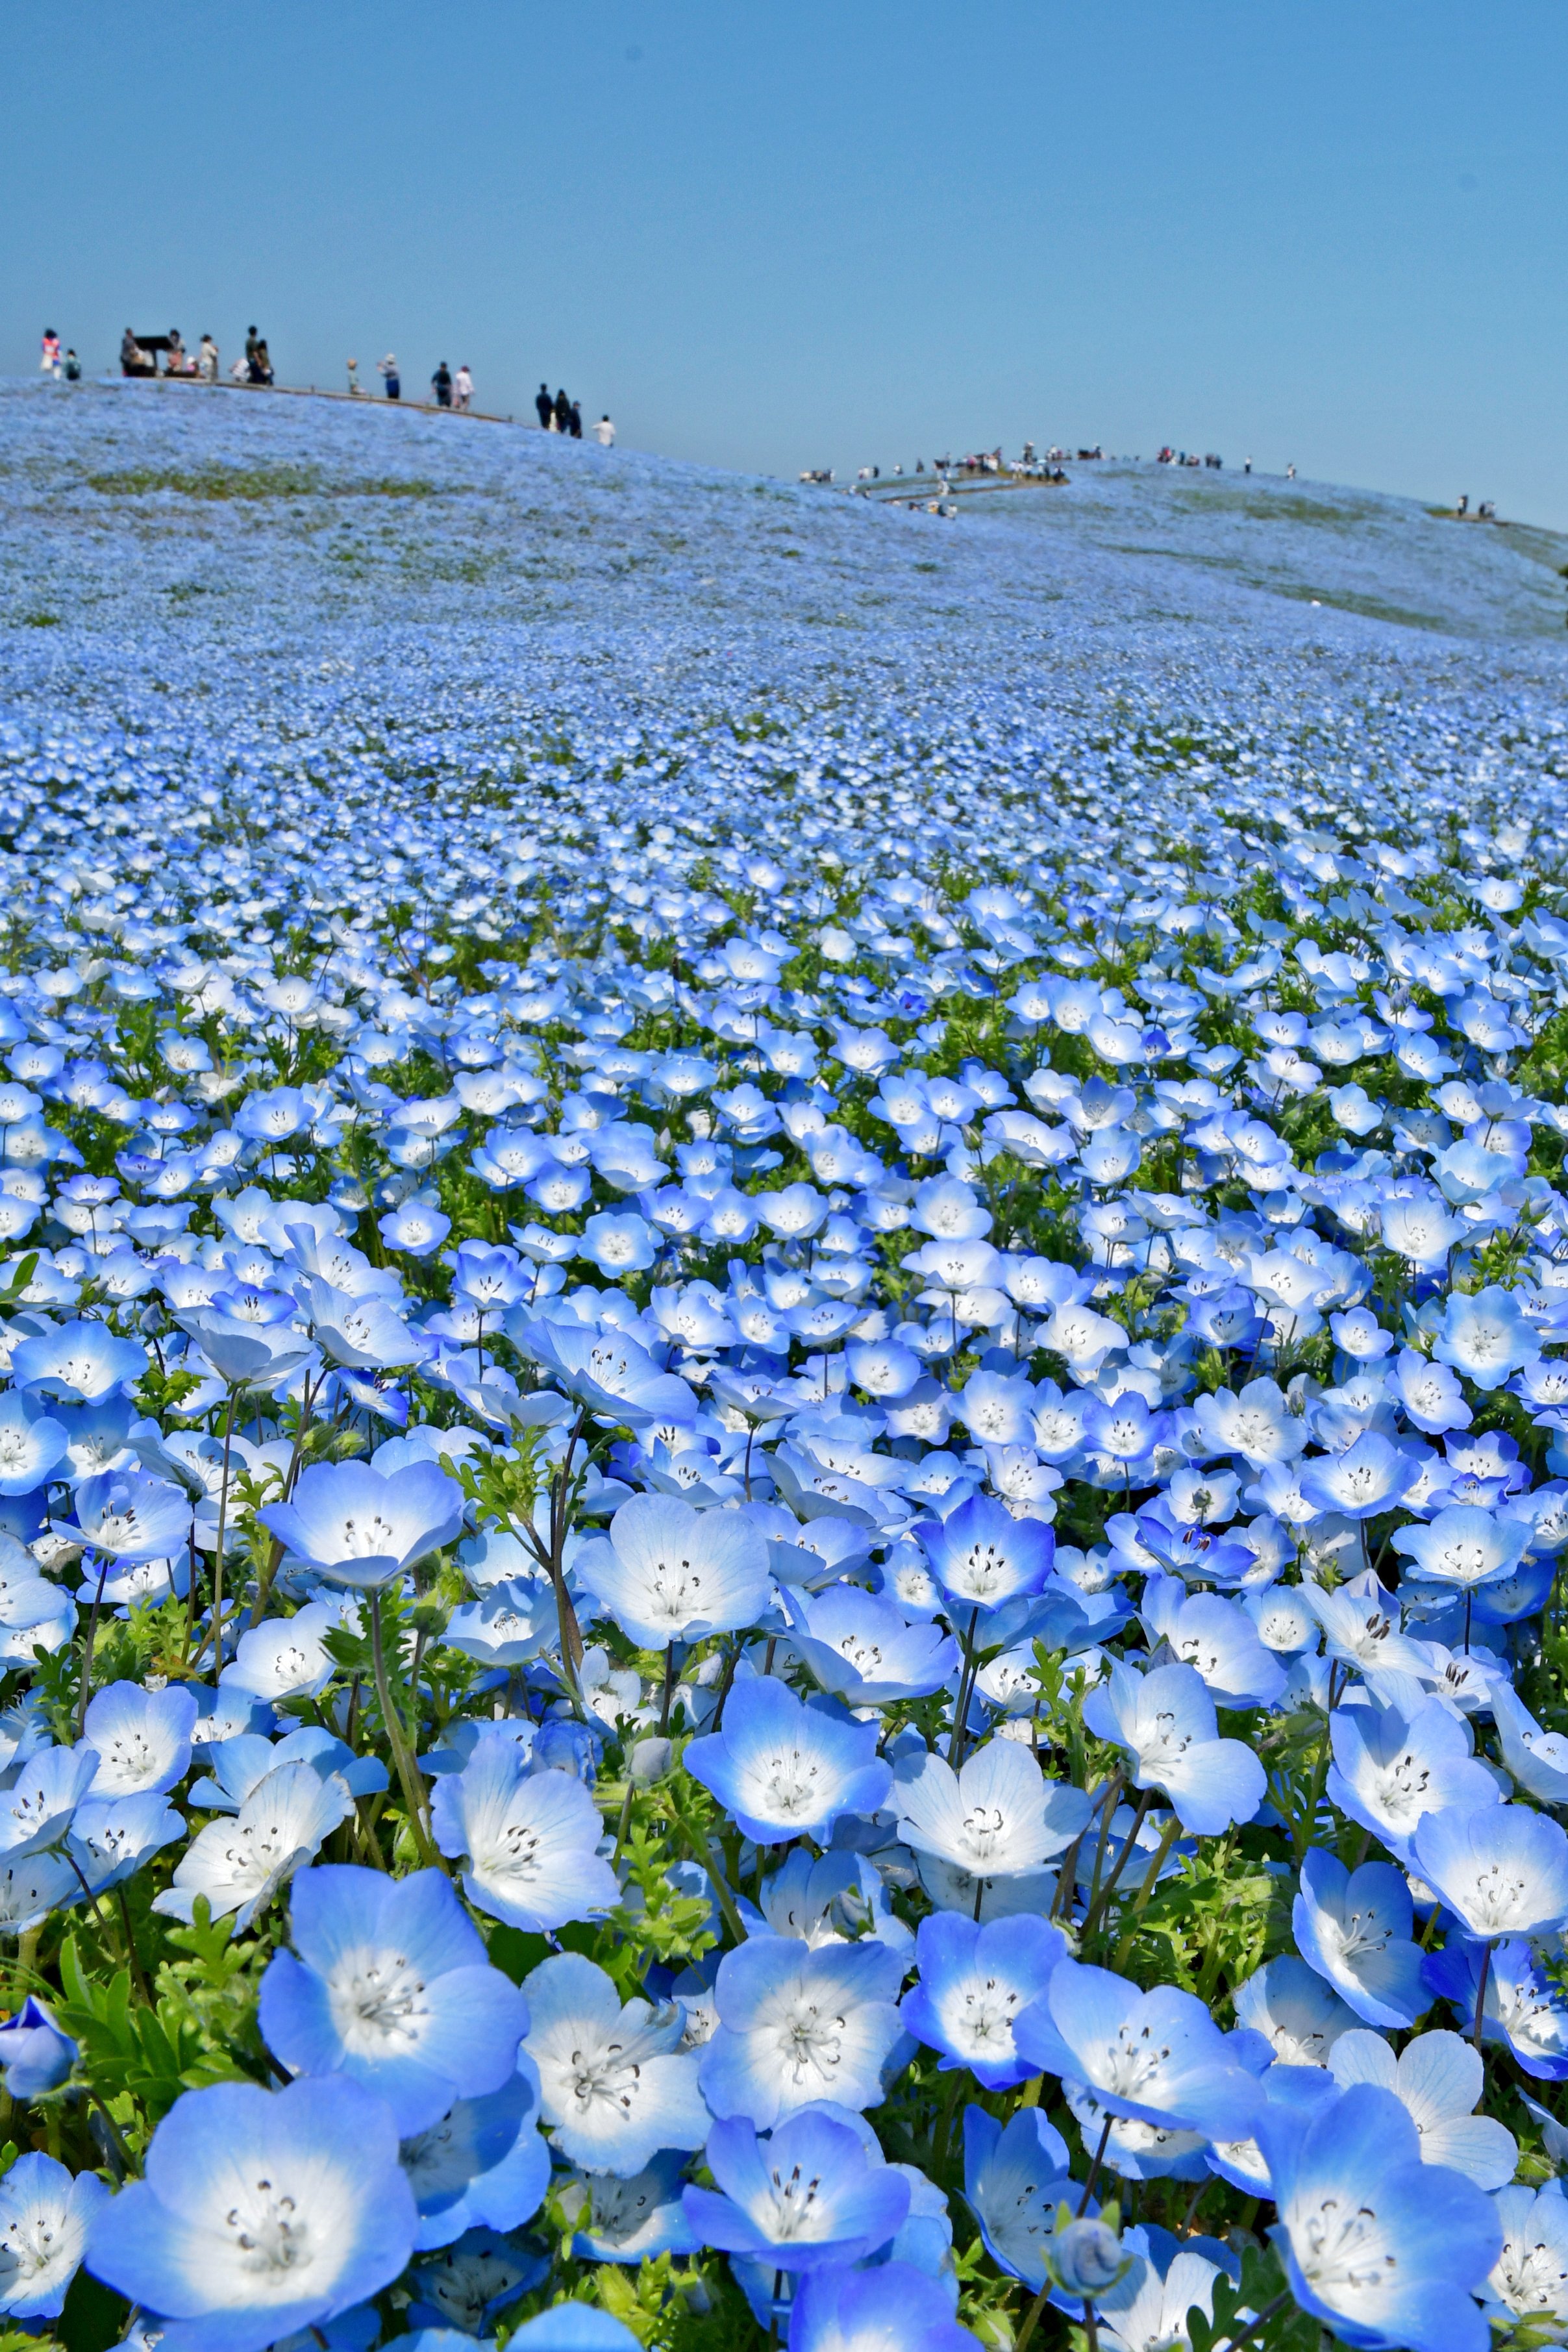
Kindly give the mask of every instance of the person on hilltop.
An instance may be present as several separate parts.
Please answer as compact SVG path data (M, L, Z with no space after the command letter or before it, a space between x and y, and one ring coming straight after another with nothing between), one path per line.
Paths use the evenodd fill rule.
M615 428L607 412L601 417L594 428L595 436L601 447L608 448L613 446L615 436Z
M216 383L219 365L219 348L210 333L203 333L199 348L197 365L198 373L202 379L210 383Z
M74 383L81 380L81 366L74 348L68 348L66 353L64 364L64 375L66 381Z
M582 438L582 421L580 403L575 400L570 403L568 417L568 429L571 437L579 439Z
M399 401L401 397L401 382L398 363L393 353L389 352L378 364L378 370L383 380L386 398L391 401Z
M58 336L52 328L47 328L42 336L40 371L57 380L60 373L60 347Z
M557 393L553 406L553 425L556 432L565 435L570 433L570 405L564 389L560 387Z
M546 383L541 383L534 403L541 430L551 430L553 405Z
M432 379L432 385L437 406L445 409L450 408L452 404L453 379L447 364L444 358Z
M452 404L455 412L464 412L469 408L473 393L473 380L467 363L462 363L453 380L452 390Z

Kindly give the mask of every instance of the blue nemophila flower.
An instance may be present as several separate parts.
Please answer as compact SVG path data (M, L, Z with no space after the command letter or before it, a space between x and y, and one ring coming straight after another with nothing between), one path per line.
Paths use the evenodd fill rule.
M1151 1576L1145 1588L1142 1611L1152 1643L1165 1641L1175 1661L1191 1665L1200 1675L1216 1705L1233 1709L1251 1706L1272 1706L1286 1687L1287 1671L1262 1643L1251 1621L1238 1603L1215 1593L1187 1593L1176 1578Z
M1511 1803L1426 1813L1410 1841L1414 1866L1469 1933L1479 1941L1542 1935L1568 1924L1568 1835L1556 1822L1524 1806Z
M1001 1505L984 1496L973 1496L941 1523L922 1522L919 1530L930 1565L956 1620L967 1623L973 1612L988 1612L1013 1598L1039 1591L1051 1568L1055 1539L1050 1528L1035 1519L1015 1519Z
M1313 1847L1304 1858L1292 1913L1292 1928L1301 1955L1338 1990L1357 2015L1375 2026L1407 2028L1429 2001L1422 1973L1422 1953L1410 1936L1413 1915L1410 1891L1404 1875L1390 1864L1365 1863L1353 1873L1330 1852Z
M1526 1319L1518 1297L1500 1285L1490 1284L1473 1293L1454 1292L1448 1298L1434 1351L1437 1360L1449 1365L1485 1392L1498 1388L1515 1371L1542 1354L1540 1339Z
M1486 2318L1502 2329L1533 2327L1542 2330L1542 2342L1561 2341L1568 2322L1568 2200L1556 2179L1538 2191L1528 2187L1503 2187L1493 2201L1502 2234L1502 2248L1480 2294Z
M854 1706L884 1706L900 1700L928 1696L948 1682L959 1666L958 1646L934 1623L907 1621L893 1603L853 1584L841 1583L805 1596L789 1607L792 1643L821 1687Z
M104 2183L87 2170L73 2177L62 2164L42 2153L27 2152L15 2161L0 2184L0 2315L20 2321L57 2318L62 2311L68 2291L87 2250L89 2234L110 2197Z
M651 1649L750 1625L766 1612L773 1590L765 1539L739 1512L696 1508L671 1495L638 1494L622 1505L611 1523L609 1537L582 1545L572 1562L576 1576L638 1645Z
M539 2111L538 2083L530 2063L524 2055L517 2069L497 2091L457 2100L436 2122L403 2140L401 2158L419 2210L415 2249L426 2251L448 2245L475 2227L510 2231L530 2218L542 2201L550 2177L549 2150L536 2127Z
M1505 1580L1517 1569L1531 1538L1529 1523L1472 1506L1457 1506L1441 1510L1428 1524L1416 1524L1396 1530L1394 1545L1411 1560L1415 1576L1469 1592Z
M1092 1690L1084 1703L1083 1720L1094 1733L1121 1746L1131 1760L1134 1784L1142 1789L1158 1789L1167 1796L1185 1831L1200 1835L1217 1835L1234 1823L1251 1821L1264 1797L1267 1775L1254 1752L1239 1741L1219 1738L1214 1701L1196 1668L1184 1664L1155 1667L1142 1675L1129 1665L1114 1664L1108 1681Z
M261 1981L258 2020L263 2037L294 2075L345 2074L386 2099L404 2138L435 2123L456 2100L497 2090L515 2071L518 2046L528 2024L526 2004L513 1982L487 1962L484 1945L446 1878L429 1869L395 1882L378 1871L329 1864L305 1871L293 1880L289 1922L294 1951L276 1951Z
M698 2084L698 2061L680 2049L684 2013L674 2001L659 2010L638 1999L623 2006L611 1978L580 1955L561 1952L546 1960L524 1980L531 2022L525 2048L538 2072L541 2113L561 2154L586 2170L629 2178L643 2170L660 2149L690 2149L703 2146L712 2120Z
M613 1908L621 1896L614 1873L597 1852L604 1826L591 1796L580 1780L556 1769L533 1773L515 1741L497 1733L478 1738L462 1771L437 1778L433 1795L433 1822L441 1853L465 1861L463 1887L476 1908L528 1933L551 1932L570 1921L592 1917Z
M152 1856L185 1835L186 1824L179 1811L157 1792L148 1792L129 1797L99 1799L90 1795L76 1809L65 1849L90 1892L97 1895L131 1878Z
M1258 2126L1280 2214L1274 2234L1296 2303L1367 2352L1400 2346L1411 2352L1485 2352L1490 2337L1485 2319L1469 2297L1480 2289L1501 2251L1502 2234L1493 2204L1463 2175L1420 2161L1420 2134L1404 2105L1391 2093L1363 2083L1306 2121L1283 2110L1266 2110Z
M178 1684L152 1692L132 1682L118 1681L96 1691L86 1710L83 1727L87 1746L96 1751L99 1759L91 1789L95 1797L107 1798L167 1790L184 1776L191 1760L191 1736L198 1717L195 1694Z
M765 2131L801 2107L824 2099L854 2110L876 2105L884 2096L883 2069L903 2032L894 2004L904 1972L903 1958L872 1938L812 1950L795 1939L771 1937L750 1941L724 1955L714 1987L718 2025L701 2057L700 2082L715 2116L742 2116Z
M1378 1837L1402 1864L1411 1867L1411 1840L1427 1814L1501 1802L1498 1784L1473 1755L1464 1720L1448 1706L1407 1677L1390 1675L1362 1702L1336 1706L1329 1721L1333 1761L1325 1783L1328 1799L1352 1820Z
M1490 1944L1455 1932L1441 1949L1426 1954L1423 1971L1431 1988L1452 2004L1467 2032L1473 2037L1478 1997L1483 2004L1482 2041L1505 2044L1524 2073L1539 2080L1568 2079L1568 1999L1547 1973L1532 1946L1523 1938L1506 1937Z
M878 1730L800 1701L783 1683L768 1675L737 1679L726 1703L722 1731L692 1740L682 1759L687 1770L716 1797L744 1834L760 1846L804 1835L823 1843L840 1815L874 1813L883 1806L892 1783L892 1770L877 1756Z
M968 2069L985 2090L1005 2090L1022 2081L1031 2070L1016 2051L1013 2029L1017 2017L1036 1999L1068 1947L1064 1934L1051 1922L1028 1916L1007 1916L982 1927L952 1912L936 1911L919 1925L915 1958L920 1981L904 1997L899 2009L905 2029L928 2047L941 2052L940 2070Z
M68 2075L78 2055L78 2044L59 2030L46 2004L29 1993L17 2011L0 2024L0 2063L8 2095L17 2101L29 2101L54 2088Z
M1375 1430L1367 1430L1342 1453L1314 1455L1301 1471L1300 1493L1318 1511L1338 1514L1353 1520L1363 1520L1392 1508L1416 1481L1420 1466L1411 1456Z
M857 2261L884 2246L906 2219L911 2186L900 2170L871 2159L859 2133L821 2111L791 2115L768 2137L741 2116L716 2122L708 2135L705 2157L718 2193L688 2186L682 2200L689 2223L704 2242L786 2271L800 2272Z
M458 1484L431 1464L415 1464L384 1475L359 1462L312 1465L300 1475L289 1502L265 1506L256 1516L300 1559L335 1584L371 1590L391 1582L410 1567L456 1538L463 1525L464 1498Z
M916 1853L926 1888L939 1907L965 1910L984 1919L1011 1909L1034 1908L1047 1866L1071 1845L1089 1820L1089 1802L1082 1790L1045 1779L1031 1751L1016 1741L997 1738L973 1752L956 1773L941 1757L924 1751L902 1759L895 1769L894 1796L899 1817L899 1834Z
M1046 2279L1046 2259L1057 2229L1060 2206L1067 2200L1074 2212L1082 2200L1082 2187L1070 2179L1070 2157L1066 2143L1038 2105L1019 2107L1004 2128L986 2109L971 2105L965 2107L965 2199L978 2223L988 2250L999 2266L1037 2291Z
M353 2083L301 2081L276 2093L228 2083L183 2095L159 2126L148 2148L144 2179L129 2184L96 2216L89 2246L88 2266L106 2283L167 2323L163 2339L177 2352L256 2352L298 2330L321 2325L391 2284L409 2262L416 2227L415 2203L399 2163L395 2124L385 2104Z
M1510 1685L1500 1680L1494 1683L1489 1696L1502 1760L1518 1787L1542 1802L1555 1804L1568 1801L1568 1738L1546 1731L1537 1723Z
M75 1491L76 1528L69 1530L94 1551L126 1567L166 1558L183 1548L191 1523L191 1505L180 1488L136 1471L110 1471L82 1480Z
M955 2320L950 2302L938 2284L908 2263L892 2262L867 2269L832 2267L809 2273L803 2277L790 2311L788 2352L973 2352L977 2339Z
M1481 2053L1455 2033L1437 2030L1415 2036L1397 2057L1384 2037L1357 2028L1339 2037L1329 2058L1329 2071L1343 2088L1367 2082L1394 2094L1407 2109L1418 2130L1422 2160L1463 2173L1483 2189L1496 2189L1512 2179L1519 2151L1512 2135L1498 2120L1474 2113L1486 2085Z
M67 1454L68 1441L66 1426L50 1415L41 1402L19 1389L8 1390L0 1399L0 1496L29 1495L47 1484Z
M641 2172L623 2180L601 2172L585 2177L588 2202L572 2245L580 2259L638 2265L664 2252L685 2253L699 2252L704 2240L686 2220L683 2200L685 2158L677 2151L664 2151Z
M102 1321L85 1319L64 1324L36 1337L24 1337L11 1352L10 1366L12 1379L18 1388L70 1403L98 1404L123 1389L125 1393L145 1374L148 1353L140 1342L115 1337Z
M1110 1971L1063 1959L1052 1972L1043 1991L1014 2025L1017 2048L1030 2067L1087 2088L1104 2113L1169 2127L1197 2131L1218 2139L1248 2136L1260 2104L1255 2079L1238 2064L1201 2000L1173 1987L1160 1986L1146 1993Z
M6 1776L11 1785L0 1790L0 1860L15 1865L55 1844L65 1832L91 1784L98 1760L92 1752L83 1749L46 1748L29 1757Z
M206 1899L214 1919L235 1913L237 1929L243 1931L296 1871L310 1859L329 1834L353 1811L352 1799L340 1775L321 1776L309 1763L296 1761L277 1767L258 1781L232 1819L221 1817L204 1824L176 1866L171 1886L153 1898L156 1911L190 1922L197 1896Z

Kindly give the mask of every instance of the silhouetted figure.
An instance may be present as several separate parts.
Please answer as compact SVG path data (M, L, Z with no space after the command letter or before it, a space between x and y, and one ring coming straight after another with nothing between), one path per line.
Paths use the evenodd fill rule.
M564 389L560 388L557 393L553 407L554 428L559 433L567 435L570 431L570 405Z
M569 429L571 437L580 439L582 436L582 421L580 404L574 400L570 404L569 412Z
M553 404L546 383L542 383L534 401L540 429L545 430L550 429L553 413Z
M378 371L383 378L386 398L391 401L399 401L401 396L401 381L398 364L394 354L389 352L378 364Z
M449 409L452 402L452 376L446 362L443 359L431 381L437 406Z

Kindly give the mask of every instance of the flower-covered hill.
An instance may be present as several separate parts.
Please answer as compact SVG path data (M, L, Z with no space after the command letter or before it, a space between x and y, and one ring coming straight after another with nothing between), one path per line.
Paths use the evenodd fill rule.
M947 521L450 420L213 392L49 385L1 394L5 608L0 666L0 2352L1487 2352L1568 2336L1568 926L1562 651L1544 633L1552 550L1370 499L1120 472Z

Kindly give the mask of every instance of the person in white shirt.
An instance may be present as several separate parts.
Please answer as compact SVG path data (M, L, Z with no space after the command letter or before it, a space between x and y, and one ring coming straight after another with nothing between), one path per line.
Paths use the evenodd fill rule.
M453 382L453 406L455 411L465 411L470 404L473 390L473 381L467 363L462 363L457 371Z
M607 448L614 445L615 429L609 415L605 413L594 428L595 436L601 446Z

